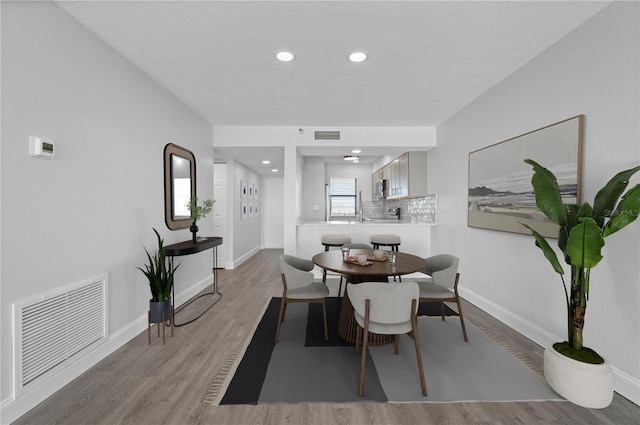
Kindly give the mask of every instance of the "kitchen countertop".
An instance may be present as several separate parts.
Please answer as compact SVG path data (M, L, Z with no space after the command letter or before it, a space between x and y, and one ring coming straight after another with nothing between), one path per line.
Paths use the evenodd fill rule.
M303 258L311 258L319 252L324 251L324 247L321 242L322 237L327 234L340 234L351 237L352 243L363 243L370 244L371 234L392 234L401 238L400 251L410 253L425 258L431 255L431 232L437 223L414 223L395 219L390 222L379 222L367 221L362 223L343 221L302 221L296 227L296 256Z

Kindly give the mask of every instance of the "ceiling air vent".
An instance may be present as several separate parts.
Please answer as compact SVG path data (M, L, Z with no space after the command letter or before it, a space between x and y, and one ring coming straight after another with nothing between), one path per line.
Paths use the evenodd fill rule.
M321 141L335 141L340 140L340 131L315 131L314 134L314 140Z

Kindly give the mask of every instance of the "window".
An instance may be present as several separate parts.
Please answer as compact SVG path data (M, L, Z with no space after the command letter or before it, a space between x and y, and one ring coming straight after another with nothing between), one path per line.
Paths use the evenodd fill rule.
M357 179L353 178L331 178L329 187L330 201L330 213L331 217L350 216L356 216L356 205Z

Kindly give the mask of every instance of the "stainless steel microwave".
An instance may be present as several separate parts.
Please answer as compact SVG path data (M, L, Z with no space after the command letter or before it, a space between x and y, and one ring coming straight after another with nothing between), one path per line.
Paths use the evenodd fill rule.
M388 183L386 179L381 179L377 184L377 193L379 197L380 198L385 200L388 195Z

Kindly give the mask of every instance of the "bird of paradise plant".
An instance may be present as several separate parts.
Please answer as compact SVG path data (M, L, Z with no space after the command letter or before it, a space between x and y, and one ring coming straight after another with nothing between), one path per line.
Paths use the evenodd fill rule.
M547 240L534 229L525 224L535 238L535 244L541 249L555 271L560 275L564 287L567 309L567 322L568 342L553 344L556 350L568 357L588 363L600 364L605 361L595 351L583 346L583 330L589 291L591 269L597 265L603 257L601 252L606 237L622 229L637 219L640 212L640 184L635 185L623 194L633 174L640 170L639 166L617 173L606 185L597 192L592 207L589 203L575 204L563 204L556 177L553 173L533 160L527 158L524 162L532 166L534 173L531 179L537 206L550 220L559 225L558 246L571 270L571 278L569 288L564 279L564 269Z

